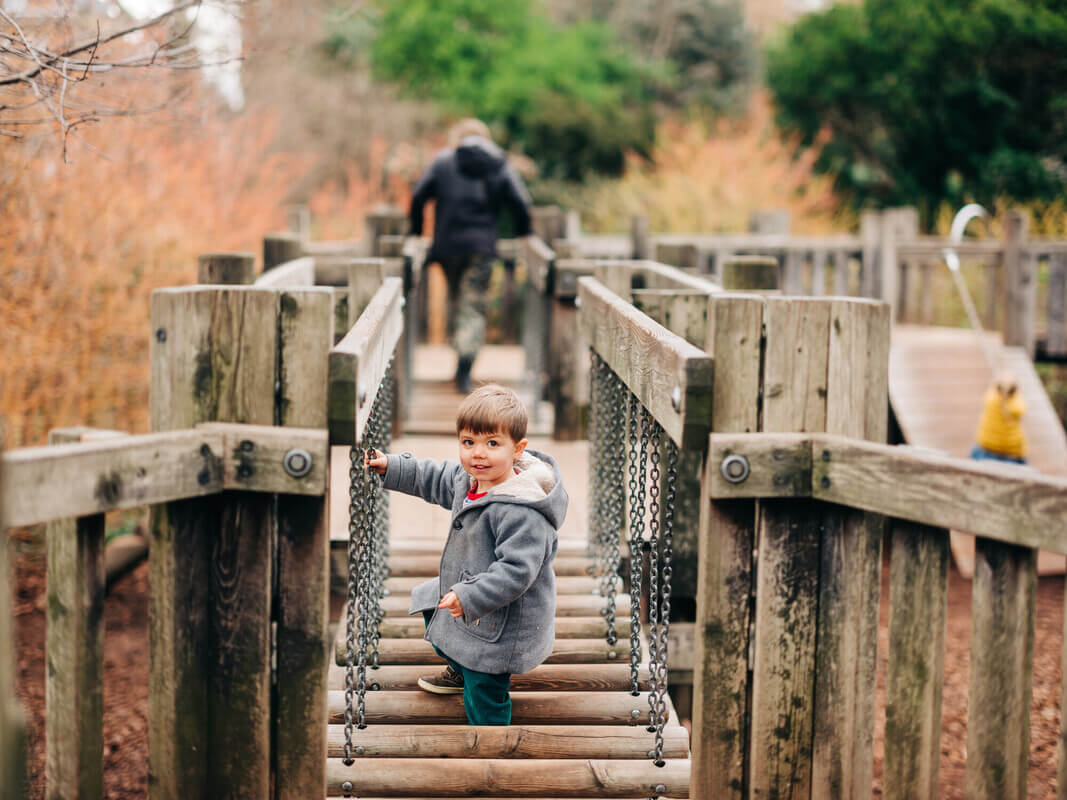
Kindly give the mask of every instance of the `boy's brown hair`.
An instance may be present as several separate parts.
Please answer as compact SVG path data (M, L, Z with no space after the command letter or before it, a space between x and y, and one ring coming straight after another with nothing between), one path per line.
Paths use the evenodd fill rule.
M468 429L471 433L491 434L499 431L507 434L514 442L518 442L526 437L528 414L524 405L515 392L508 388L495 384L487 384L476 389L465 398L458 409L456 424L457 435Z

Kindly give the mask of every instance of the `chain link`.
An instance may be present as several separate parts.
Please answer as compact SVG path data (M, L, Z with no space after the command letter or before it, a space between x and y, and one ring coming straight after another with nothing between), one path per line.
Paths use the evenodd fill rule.
M629 409L627 430L629 447L628 479L629 499L629 535L630 585L630 651L631 695L638 696L640 692L639 676L641 656L640 631L640 602L642 587L642 547L644 531L644 514L647 456L647 439L640 415L641 406L636 395L630 393L628 400ZM638 449L639 437L641 441L640 455Z
M660 591L658 625L652 636L657 639L658 657L653 667L657 673L650 699L652 710L652 723L655 729L654 763L662 766L664 742L663 730L667 720L668 657L670 607L672 580L674 507L676 497L679 453L674 441L668 441L667 448L666 492L664 498L664 510L662 526L660 569L659 580L661 584Z
M388 571L388 507L385 493L378 476L363 467L364 454L368 449L387 450L390 440L393 398L391 361L378 391L361 441L351 448L350 457L348 578L346 630L345 725L344 764L354 764L352 742L353 728L366 728L365 697L368 688L367 668L377 669L379 660L380 623L384 616L381 600ZM378 689L376 682L369 688Z

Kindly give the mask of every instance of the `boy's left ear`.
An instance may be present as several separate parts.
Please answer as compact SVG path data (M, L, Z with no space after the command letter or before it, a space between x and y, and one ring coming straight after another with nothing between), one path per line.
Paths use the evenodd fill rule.
M517 460L521 456L528 444L528 439L524 438L516 443L515 448L515 459Z

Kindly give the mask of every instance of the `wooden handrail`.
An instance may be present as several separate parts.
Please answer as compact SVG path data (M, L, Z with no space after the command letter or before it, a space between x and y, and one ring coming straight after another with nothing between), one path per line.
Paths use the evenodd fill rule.
M1067 533L1062 522L1067 516L1067 480L1042 475L1021 466L988 461L978 462L908 447L884 445L825 434L715 434L710 437L711 496L716 499L738 498L809 497L940 528L964 531L1005 543L1067 554ZM730 457L745 459L749 475L734 483L726 477Z
M710 421L712 359L705 353L635 309L631 304L620 298L595 279L587 276L579 279L580 319L581 331L590 345L640 400L673 440L682 448L698 448L703 446Z
M259 275L254 281L254 285L260 288L311 287L315 285L315 271L316 263L314 258L310 256L304 256L281 264Z
M331 445L355 445L362 437L372 410L376 393L383 380L403 330L403 293L402 278L391 277L385 279L349 332L329 353L329 428Z
M10 450L0 455L0 529L214 494L226 490L312 495L325 493L328 458L326 431L315 429L203 422L195 428L94 441ZM288 455L302 449L310 458L310 470L302 477L292 477L283 466Z

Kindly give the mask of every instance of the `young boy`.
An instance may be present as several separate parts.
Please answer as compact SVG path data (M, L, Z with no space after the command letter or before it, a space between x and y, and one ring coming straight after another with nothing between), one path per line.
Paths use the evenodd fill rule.
M510 675L529 671L547 659L554 642L555 582L552 564L557 548L557 535L569 502L556 461L546 454L527 449L527 411L513 390L490 384L473 391L459 407L456 426L459 442L459 462L416 461L410 453L365 457L365 465L384 476L384 486L451 509L451 524L437 576L413 589L409 614L423 613L427 628L425 637L449 664L439 675L419 678L419 687L435 694L463 694L466 714L470 725L509 725L511 720Z

